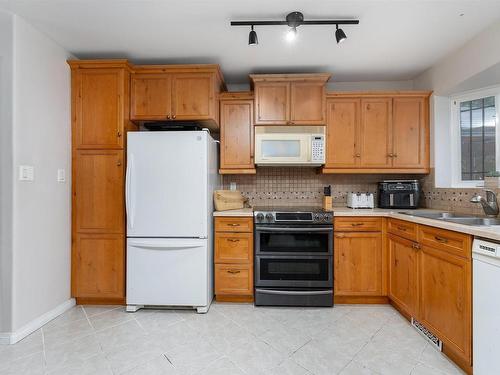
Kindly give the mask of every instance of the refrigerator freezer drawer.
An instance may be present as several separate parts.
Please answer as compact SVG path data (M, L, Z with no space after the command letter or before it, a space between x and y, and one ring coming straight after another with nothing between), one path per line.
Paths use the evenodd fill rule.
M209 259L208 239L190 239L186 238L172 239L148 238L128 238L127 243L127 295L126 299L127 305L174 306L208 306L212 300L210 274L208 267L212 263Z

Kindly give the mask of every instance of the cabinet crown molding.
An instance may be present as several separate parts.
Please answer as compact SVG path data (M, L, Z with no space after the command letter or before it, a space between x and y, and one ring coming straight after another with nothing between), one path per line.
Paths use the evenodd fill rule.
M132 65L125 59L104 59L82 60L71 60L66 60L71 69L84 69L107 68L124 68L130 71L132 70Z
M404 90L405 91L331 91L326 93L326 98L346 98L379 97L422 97L427 98L432 95L433 91Z
M330 78L332 74L326 73L302 73L298 74L250 74L249 76L252 82L276 82L285 81L296 82L305 81L303 82L311 81L318 82L318 81L326 83Z

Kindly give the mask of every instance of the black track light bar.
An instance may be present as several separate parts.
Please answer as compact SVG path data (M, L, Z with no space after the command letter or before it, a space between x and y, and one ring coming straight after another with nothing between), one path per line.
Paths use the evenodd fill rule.
M297 22L297 26L302 25L355 25L359 24L359 20L311 20L307 21L306 20ZM256 26L277 25L288 25L288 21L231 21L230 24L232 26Z

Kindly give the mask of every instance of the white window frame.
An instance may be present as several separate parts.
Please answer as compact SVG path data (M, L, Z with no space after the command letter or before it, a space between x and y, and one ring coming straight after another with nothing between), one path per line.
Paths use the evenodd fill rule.
M477 90L470 91L456 95L450 97L451 118L451 147L452 169L452 188L471 188L484 187L484 181L468 180L462 180L461 161L461 145L460 122L460 102L469 101L491 96L495 96L496 122L496 169L500 171L500 85Z

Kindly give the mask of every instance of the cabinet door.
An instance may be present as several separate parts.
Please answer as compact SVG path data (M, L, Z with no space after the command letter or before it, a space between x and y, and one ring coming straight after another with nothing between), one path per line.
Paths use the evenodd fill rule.
M292 82L290 85L290 121L296 125L322 125L326 123L325 116L325 84L322 82Z
M253 101L249 100L225 101L221 103L221 169L255 169L254 163L253 120Z
M211 119L215 118L215 102L216 104L215 92L212 75L203 73L177 73L172 75L172 119L179 120L198 120Z
M124 253L124 241L122 235L104 234L78 234L76 237L73 255L72 270L72 293L74 297L85 298L124 298L124 268L125 264Z
M75 167L74 169L75 175L73 187L75 214L75 226L77 232L124 233L124 180L123 151L117 150L83 150L76 153Z
M471 359L471 298L471 269L470 260L455 256L439 249L428 246L423 246L420 261L421 276L420 281L421 298L420 309L420 321L435 334L452 350L469 363Z
M137 74L132 77L131 84L131 119L136 120L161 120L170 119L171 111L171 78L169 74Z
M326 131L327 135L326 156L326 163L325 168L343 168L356 167L359 163L359 153L357 141L359 134L359 119L360 99L332 99L327 102L327 126Z
M78 148L123 148L124 115L124 69L80 69L75 72L73 88L74 145Z
M426 107L424 98L393 98L393 117L392 124L393 130L393 168L429 168L429 159L428 128L426 118Z
M393 235L388 235L389 251L389 297L403 310L408 314L412 316L417 316L418 312L418 249L416 243Z
M364 168L386 168L391 166L392 160L390 155L392 134L391 127L392 107L390 98L361 99L361 106L360 147L360 166Z
M274 124L281 125L289 123L290 111L290 84L287 82L272 82L270 83L259 83L255 85L256 118L255 121L256 124Z
M334 241L334 280L335 295L364 295L366 296L375 295L379 296L383 294L382 287L383 272L382 269L382 233L359 232L357 233L336 233Z

